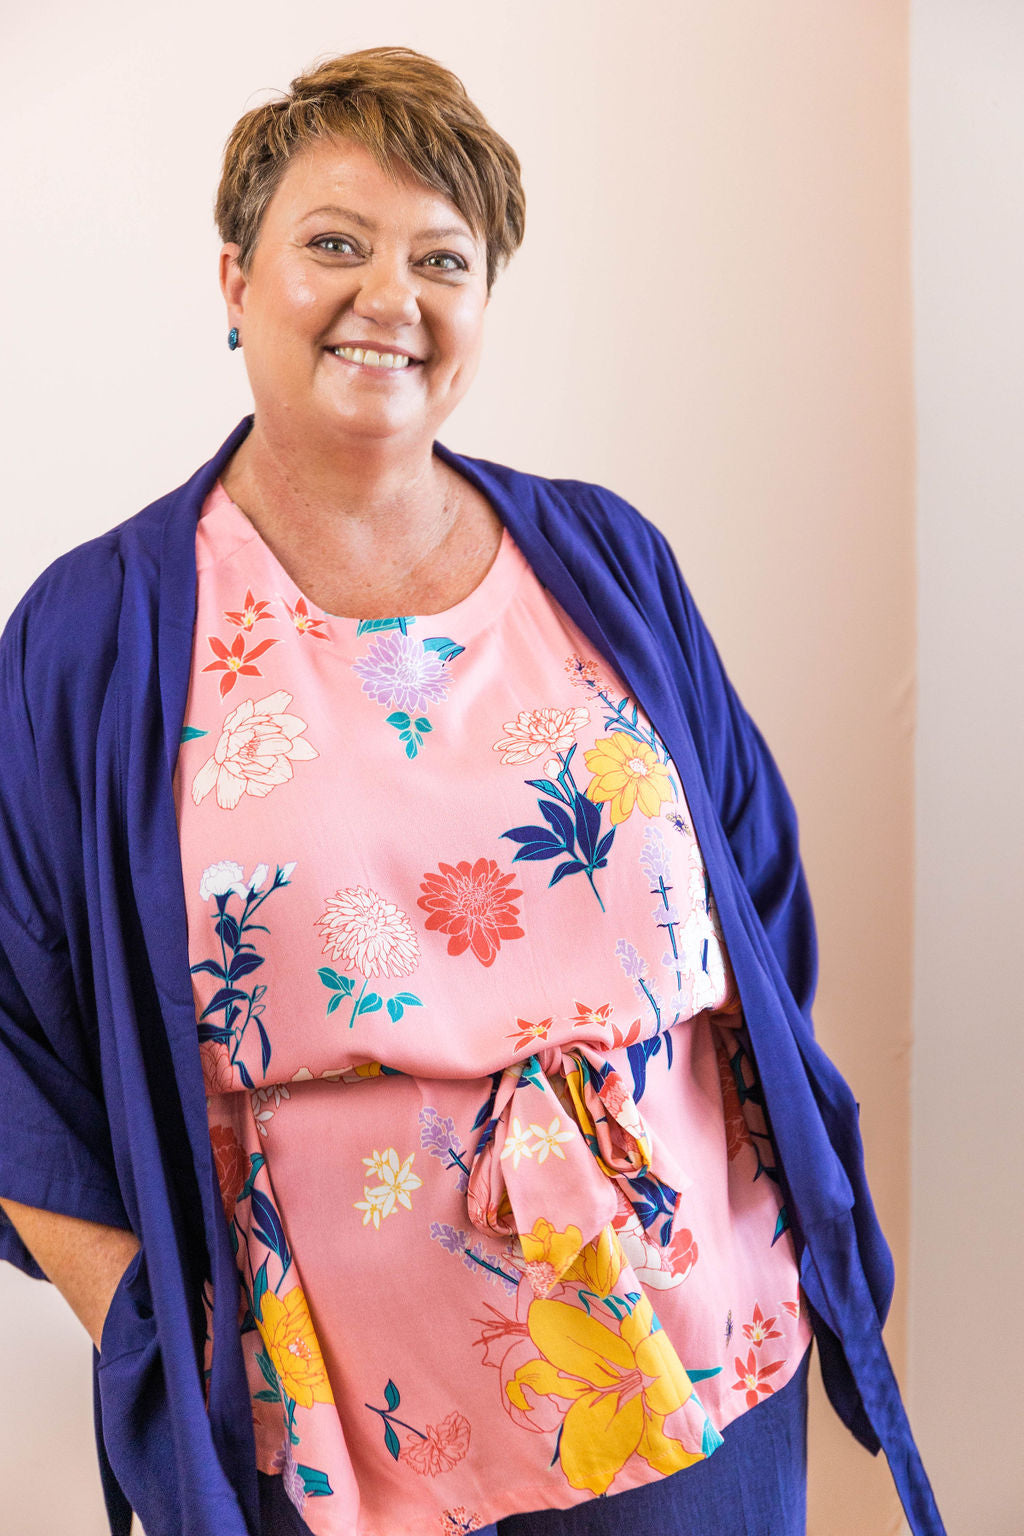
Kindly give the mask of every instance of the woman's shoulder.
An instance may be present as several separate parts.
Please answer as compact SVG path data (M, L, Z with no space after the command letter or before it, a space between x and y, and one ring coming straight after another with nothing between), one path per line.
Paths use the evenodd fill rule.
M514 502L528 511L529 519L545 537L570 549L588 546L614 554L619 562L629 565L656 565L674 560L670 544L657 524L621 493L604 484L575 477L550 476L467 455L460 455L479 475L496 482Z

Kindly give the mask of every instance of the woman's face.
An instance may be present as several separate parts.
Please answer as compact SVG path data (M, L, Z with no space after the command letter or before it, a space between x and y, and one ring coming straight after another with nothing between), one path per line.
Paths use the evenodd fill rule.
M485 246L450 202L404 172L396 186L361 145L345 138L319 142L290 162L268 206L246 279L237 264L237 244L222 247L220 273L231 325L238 328L259 423L279 437L390 439L411 450L433 442L441 425L467 390L478 368L487 300ZM416 361L398 370L353 363L334 352L342 344L407 353Z

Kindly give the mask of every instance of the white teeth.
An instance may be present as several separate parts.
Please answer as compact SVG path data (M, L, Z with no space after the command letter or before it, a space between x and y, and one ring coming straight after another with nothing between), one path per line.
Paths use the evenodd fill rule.
M412 360L404 354L380 353L368 349L341 347L332 349L335 354L356 363L374 367L400 369L410 366Z

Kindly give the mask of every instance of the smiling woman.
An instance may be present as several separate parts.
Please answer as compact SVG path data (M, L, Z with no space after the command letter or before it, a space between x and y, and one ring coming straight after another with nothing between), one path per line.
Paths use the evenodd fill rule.
M229 344L247 365L255 409L182 487L51 565L20 602L0 643L0 1253L59 1284L97 1341L98 1445L113 1536L127 1536L134 1506L150 1536L623 1535L628 1531L794 1536L805 1531L806 1368L814 1332L831 1401L864 1445L886 1450L916 1536L942 1536L880 1334L894 1278L870 1200L852 1094L812 1037L817 949L793 806L766 744L733 689L666 540L640 512L604 486L528 473L448 449L436 435L476 375L494 280L524 236L518 160L441 63L389 46L329 60L241 119L228 141L216 207Z

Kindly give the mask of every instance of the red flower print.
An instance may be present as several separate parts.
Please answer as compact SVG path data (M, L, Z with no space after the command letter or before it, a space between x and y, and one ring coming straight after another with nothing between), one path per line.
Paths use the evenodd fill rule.
M470 1439L470 1426L468 1420L454 1409L438 1426L427 1426L426 1438L421 1439L418 1435L406 1441L402 1459L418 1473L433 1477L452 1468L466 1456Z
M199 1049L206 1090L210 1096L230 1091L236 1086L234 1073L227 1046L219 1042L205 1041L200 1044Z
M734 1161L744 1146L750 1144L750 1137L732 1070L724 1051L719 1050L717 1055L724 1113L727 1157L729 1162Z
M574 999L573 1006L577 1010L571 1021L574 1027L586 1027L600 1030L608 1021L612 1008L612 1003L605 1003L596 1008Z
M606 1077L600 1088L600 1097L605 1106L613 1116L619 1117L631 1100L631 1095L624 1084L620 1074L611 1070Z
M471 948L474 955L485 967L492 964L502 941L523 937L525 932L518 924L519 910L512 899L523 895L520 889L510 887L515 875L502 874L495 860L480 857L472 865L465 860L456 865L439 862L439 873L428 872L420 885L424 895L418 898L418 906L429 913L425 926L429 930L438 930L449 935L448 954L458 955Z
M763 1396L772 1394L775 1390L766 1379L778 1372L785 1363L785 1359L778 1360L758 1368L754 1350L748 1351L746 1365L737 1355L734 1362L738 1379L733 1385L733 1390L746 1391L746 1404L748 1408L755 1406Z
M266 611L271 606L268 600L256 602L250 587L246 592L242 611L224 611L224 617L231 623L237 627L251 631L255 624L263 619L275 619L274 615Z
M282 599L296 630L302 635L311 635L314 639L329 640L330 636L321 632L327 621L324 617L317 618L309 614L306 602L303 597L299 597L293 609L286 601Z
M641 1021L639 1017L634 1019L626 1031L622 1031L616 1026L612 1026L612 1041L613 1047L618 1048L629 1046L635 1043L639 1039L641 1031Z
M217 659L203 667L202 671L219 670L225 673L220 682L220 694L223 699L231 689L240 675L263 676L261 669L253 665L254 660L279 641L276 637L266 639L247 652L243 633L238 633L229 650L217 636L208 636L208 641Z
M698 1245L690 1229L677 1226L674 1230L669 1245L664 1251L674 1276L686 1278L696 1263L699 1255Z
M229 1128L219 1127L211 1128L210 1137L221 1194L227 1220L232 1221L237 1199L250 1172L250 1158Z
M550 1027L555 1019L553 1015L537 1023L533 1023L517 1017L517 1029L507 1034L505 1038L514 1039L514 1050L537 1042L546 1040Z
M764 1318L758 1303L755 1302L752 1322L743 1326L743 1331L746 1336L758 1349L762 1343L769 1339L782 1337L781 1331L775 1329L776 1317Z

